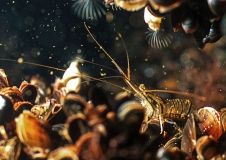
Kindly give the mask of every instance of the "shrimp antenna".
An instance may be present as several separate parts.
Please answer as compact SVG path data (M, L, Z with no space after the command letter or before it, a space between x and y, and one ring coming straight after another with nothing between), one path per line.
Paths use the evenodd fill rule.
M124 72L116 62L108 53L99 43L94 37L87 26L85 22L84 21L84 25L86 29L91 37L100 48L109 58L119 71L122 75L124 77L129 80L127 76Z
M165 90L145 90L144 92L148 93L149 92L159 92L168 93L180 95L192 97L198 99L202 101L206 101L206 97L197 95L198 94L187 92L179 91Z
M23 64L21 63L32 65L41 67L48 68L56 70L63 71L63 72L66 70L62 69L59 68L46 65L36 63L32 62L25 62L27 61L23 62L25 61L20 62L17 60L8 59L4 58L0 58L0 60L7 61L15 62L19 63Z
M118 33L118 34L121 39L126 52L127 66L127 76L130 81L131 72L130 74L130 61L128 51L124 41L120 33Z
M106 68L113 71L118 73L118 71L109 67L96 63L95 62L91 62L87 60L83 59L79 57L76 57L76 59L81 60L83 62L85 62L93 64L101 67Z
M123 78L120 76L111 76L107 77L97 78L90 76L82 74L79 75L82 77L84 77L89 78L95 81L99 81L104 83L109 84L116 87L121 89L127 92L131 93L131 91L127 89L126 88L113 83L109 82L103 79L116 78ZM18 62L18 60L7 59L5 58L0 58L0 60L4 61L15 62L22 64L23 63L25 64L37 66L51 69L59 71L61 71L65 72L67 70L59 68L46 65L30 62L22 61L24 62ZM109 67L104 66L102 65L98 65L115 71L117 70L112 69ZM83 59L79 58L77 58L81 60ZM89 62L95 64L97 63ZM73 77L76 78L76 77L77 76ZM87 81L82 81L85 82Z
M150 92L154 92L169 93L174 94L181 95L189 97L192 97L198 99L202 101L206 101L206 97L197 95L197 94L192 93L188 92L179 91L169 90L161 90L153 89L155 90L150 89L152 90L145 90L143 91L147 93ZM94 65L101 66L101 67L109 69L118 73L118 71L106 66L98 64L97 63L86 60L79 57L76 57L76 59L80 60L87 63L94 64ZM121 76L107 76L109 77L98 78L101 79L117 78L119 78L123 79L125 77Z
M192 93L179 91L163 90L144 90L144 92L160 92L176 94L181 95L193 97L200 100L205 101L206 99L206 97L200 96ZM99 81L104 83L109 84L116 87L121 89L130 93L131 91L127 89L126 88L115 84L104 80L105 79L115 78L119 78L123 79L125 77L119 76L111 76L99 78L97 78L90 76L82 74L80 75L87 78L89 78L95 81ZM24 61L22 62L18 62L18 60L7 59L5 58L0 58L0 60L6 61L15 62L22 64L22 63L26 64L31 65L42 67L56 70L65 72L65 69L63 69L46 65L36 63L32 62L28 62ZM117 72L117 71L109 67L92 62L88 61L78 57L75 58L81 60L83 60L82 61L93 64L109 69L114 71ZM85 82L87 81L82 81Z
M133 84L129 86L133 88L134 88L134 84L133 83L130 79L130 66L128 50L127 49L124 41L120 33L118 33L119 36L122 40L124 47L126 51L127 65L127 76L121 68L116 62L109 54L99 43L94 37L92 33L90 31L88 27L84 21L84 25L89 34L94 41L100 48L109 58L116 67L121 74L122 74L122 75L121 79L122 78L126 79L127 82L130 82L126 84L132 83L130 84ZM187 96L193 97L203 101L207 100L206 99L206 97L200 96L192 93L186 92L176 91L158 90L144 90L144 92L163 92L165 91L165 93L169 93L182 95ZM94 62L90 62L88 63L92 63Z

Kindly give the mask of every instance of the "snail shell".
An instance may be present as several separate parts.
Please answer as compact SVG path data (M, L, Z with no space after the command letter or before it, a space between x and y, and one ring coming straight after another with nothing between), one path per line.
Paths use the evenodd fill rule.
M75 61L70 64L69 68L65 69L67 70L65 71L61 81L62 81L66 88L67 92L72 91L76 92L77 93L78 93L81 87L81 74L78 67L78 63L80 62L76 61Z

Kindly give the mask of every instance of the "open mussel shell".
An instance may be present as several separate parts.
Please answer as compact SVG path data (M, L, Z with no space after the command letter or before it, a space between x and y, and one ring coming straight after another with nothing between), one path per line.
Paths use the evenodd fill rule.
M73 142L74 143L78 140L80 136L86 134L88 131L89 133L89 127L87 123L84 115L82 114L77 114L73 115L67 118L67 120L65 124L66 134L69 134L65 137L68 138L67 136L69 136L69 141Z
M53 99L45 99L47 100L43 103L39 105L35 105L31 108L31 112L37 117L49 122L50 124L54 124L63 123L65 122L66 116L62 110L62 105L58 103L55 99L51 98Z
M50 134L53 144L53 146L59 146L57 147L61 146L68 145L69 141L71 141L71 139L66 131L65 126L65 124L63 123L57 123L59 124L52 125L52 130Z
M70 116L78 113L83 112L83 111L86 107L87 103L85 100L85 99L75 92L71 91L72 92L68 92L64 99L63 106L63 110L65 114L65 115L69 117Z
M158 135L158 137L162 137L161 138L160 142L161 140L162 142L163 134L158 134L161 132L159 120L157 119L153 119L151 120L150 120L148 124L148 128L145 130L144 134L146 134L150 136L151 137Z
M220 111L220 117L223 129L223 131L226 131L226 108L222 108Z
M79 160L78 156L75 154L74 149L73 151L74 146L68 146L64 147L60 147L55 150L54 150L51 152L49 154L47 158L47 160Z
M217 147L217 143L212 136L206 136L208 135L204 136L203 136L198 139L196 145L197 159L200 160L206 159L210 159L215 156L217 152L216 147Z
M117 114L121 124L121 125L119 126L123 128L120 128L127 132L133 134L139 133L139 132L141 128L142 123L144 119L145 113L145 111L140 102L139 102L135 100L129 100L131 101L124 102L118 109Z
M88 101L92 101L93 105L96 106L105 104L105 105L109 106L109 104L108 99L104 90L103 89L103 88L95 86L93 86L89 89L88 94Z
M38 88L36 86L25 81L23 81L20 86L19 89L22 95L24 100L27 101L32 102L30 103L34 104L36 99L38 95Z
M125 91L117 93L115 97L114 96L115 104L114 108L118 109L122 103L126 102L127 101L131 100L131 94Z
M188 154L190 158L191 156L192 158L192 155L196 145L197 135L197 130L198 128L196 127L194 115L192 114L190 114L185 125L182 133L181 146L181 150Z
M68 118L67 117L61 108L60 112L58 109L57 114L52 114L51 118L50 116L51 119L48 119L49 124L53 125L61 123L64 123L66 121L64 120Z
M36 118L31 112L24 110L22 114L20 114L17 120L16 128L17 134L21 142L25 145L34 146L46 149L48 148L52 148L52 141L50 135L49 137L49 132L51 129L47 122L41 120Z
M23 102L18 102L14 103L13 107L15 111L16 114L15 117L19 116L23 111L24 110L29 110L30 111L33 106L33 104L27 101L21 101Z
M66 117L63 112L62 110L62 106L54 99L45 99L47 100L43 103L38 105L34 105L31 109L31 112L37 117L41 119L45 120L49 122L51 121L50 125L51 124L62 123L65 121L63 120L67 118ZM55 116L59 116L60 114L60 117L55 118Z
M164 148L168 149L173 148L178 148L178 150L181 146L181 138L175 137L172 138L168 141L167 142L164 146Z
M220 116L219 112L214 109L215 108L209 107L205 107L198 110L198 115L199 117L202 121L198 123L200 129L202 133L202 134L207 135L212 135L215 140L216 140L221 136L222 132L222 127L221 123Z
M91 157L97 154L94 152L98 152L99 147L99 143L98 142L96 143L96 140L98 140L98 138L95 139L95 136L96 132L89 132L85 134L80 137L79 138L76 142L75 145L76 150L75 151L76 155L77 155L82 159L91 159L94 157ZM92 144L93 139L95 142L95 143ZM95 146L95 147L93 146L94 144ZM92 150L93 148L95 150ZM92 151L90 152L91 149Z
M101 105L97 106L97 107L96 109L94 105L93 105L91 101L90 100L87 104L87 105L83 113L86 117L87 124L94 130L95 130L103 134L103 135L107 135L106 129L103 123L104 123L105 119L105 117L100 117L103 116L104 116L105 110L98 110L99 106L102 108L102 107L106 108L105 107Z
M3 69L0 69L0 89L7 87L9 87L9 85L7 77Z
M35 100L35 103L38 104L42 102L45 98L47 96L47 92L48 88L46 83L42 77L39 76L41 75L36 75L32 76L30 80L30 84L36 86L37 88L37 92L38 94Z
M226 140L226 132L223 132L222 134L217 141L218 142L217 149L218 154L223 154L221 155L226 154L226 142L225 144Z
M15 86L11 87L6 87L1 89L0 91L3 92L12 98L13 102L14 103L18 102L23 101L23 97L21 93L17 87Z

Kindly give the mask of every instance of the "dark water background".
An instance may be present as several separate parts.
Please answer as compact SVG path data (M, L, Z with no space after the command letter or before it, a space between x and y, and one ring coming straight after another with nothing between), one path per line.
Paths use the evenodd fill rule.
M207 97L209 101L203 102L194 99L195 104L200 107L205 106L213 106L217 108L225 107L226 89L226 74L224 65L226 60L226 41L225 37L215 44L209 44L202 50L198 49L191 36L186 34L181 31L172 34L174 38L171 45L167 48L163 49L153 49L145 39L145 33L148 27L143 18L143 10L135 12L129 12L122 10L118 10L106 9L106 11L114 16L113 20L109 22L104 16L97 22L92 22L86 21L87 25L91 27L90 29L98 41L110 54L125 71L127 67L126 62L125 49L122 42L118 37L118 32L121 34L126 44L131 62L131 77L137 84L144 83L148 89L167 89L193 92ZM84 21L75 15L71 7L74 2L66 0L47 1L43 0L15 1L1 0L0 5L0 57L17 60L21 57L25 61L66 69L70 63L78 56L90 61L113 68L115 68L109 59L100 51L98 46L87 37L88 34L84 26ZM53 83L56 77L61 77L63 72L51 69L39 67L33 65L19 64L14 62L0 61L0 68L3 68L8 76L8 79L11 85L19 86L23 80L29 81L30 77L37 74L44 78L49 86ZM111 71L85 62L80 71L95 77L100 77L100 73L104 73L108 76L117 75L117 73ZM121 90L103 83L102 85L105 89L115 94ZM126 87L124 83L112 78L111 82L119 84ZM167 94L165 98L173 96Z

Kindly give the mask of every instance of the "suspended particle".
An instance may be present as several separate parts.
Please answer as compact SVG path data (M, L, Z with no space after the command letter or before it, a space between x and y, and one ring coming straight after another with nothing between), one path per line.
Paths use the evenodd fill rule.
M18 61L18 63L23 63L23 58L19 58Z
M75 14L82 19L85 20L97 21L99 18L103 18L101 17L106 14L106 10L105 12L103 2L102 0L71 0L75 2L74 3L72 6L72 10L73 9Z

